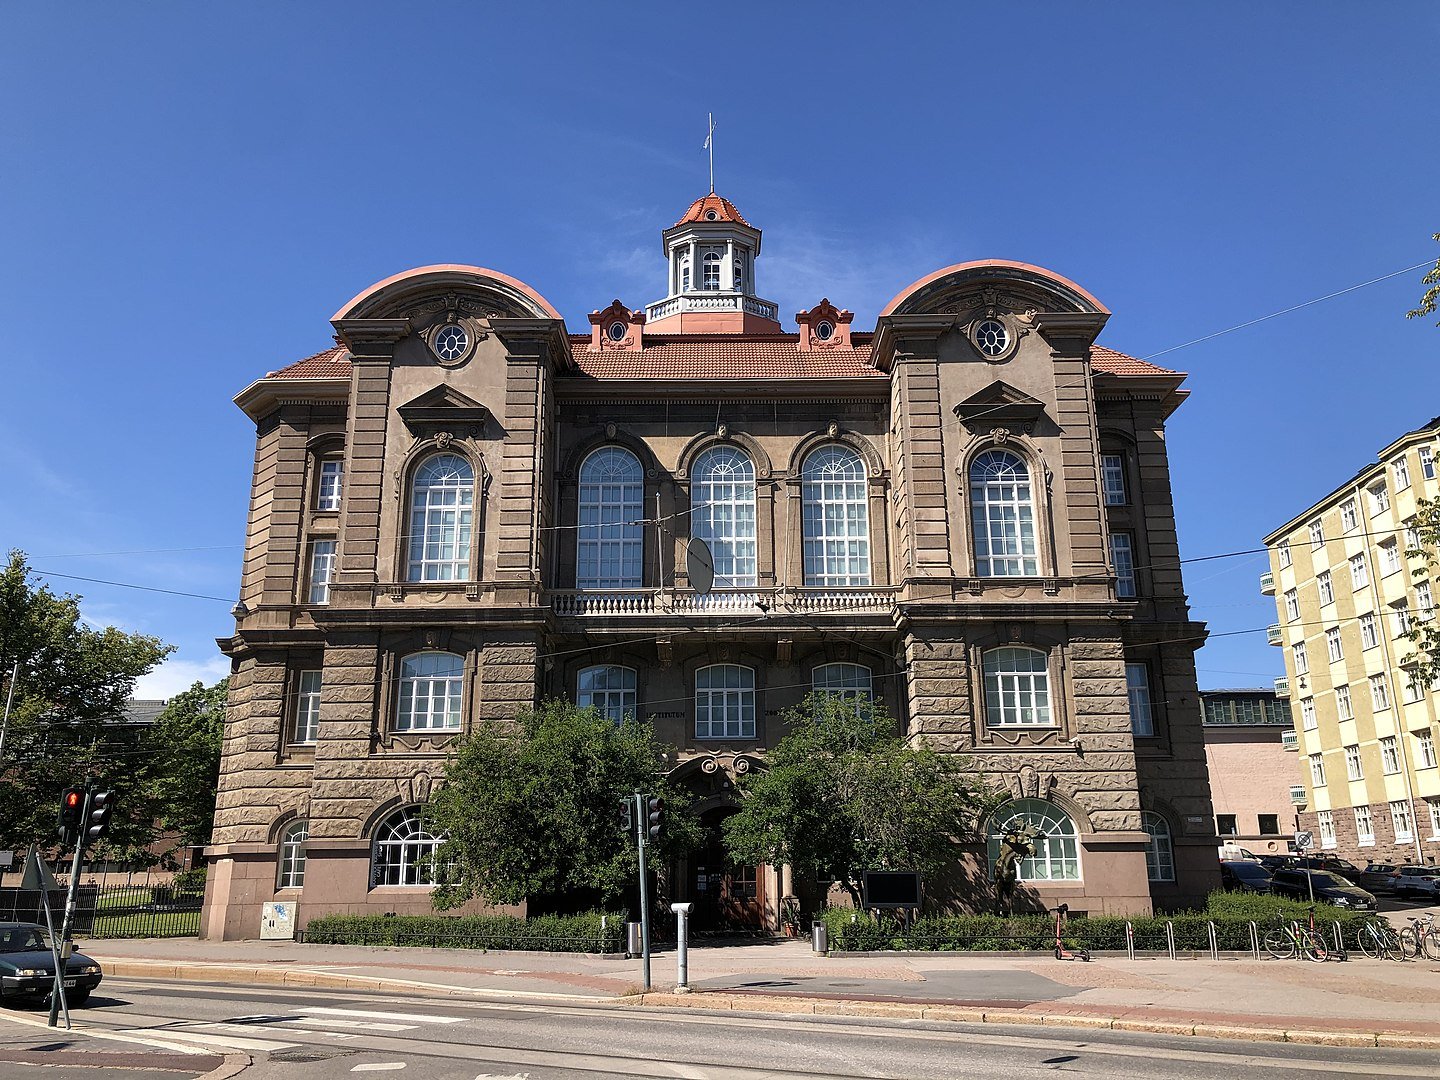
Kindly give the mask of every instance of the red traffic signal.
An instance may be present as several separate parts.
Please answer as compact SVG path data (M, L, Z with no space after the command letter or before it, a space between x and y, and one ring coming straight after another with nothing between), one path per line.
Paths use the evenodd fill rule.
M65 789L62 793L58 821L62 830L79 828L84 812L85 788L72 786Z

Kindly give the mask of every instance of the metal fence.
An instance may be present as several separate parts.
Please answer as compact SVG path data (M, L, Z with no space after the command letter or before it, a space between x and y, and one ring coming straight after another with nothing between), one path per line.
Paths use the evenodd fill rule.
M204 888L178 888L170 884L112 885L82 884L78 887L71 932L77 937L100 938L157 938L194 936L198 934ZM0 921L16 921L45 924L41 891L0 887ZM64 913L66 894L63 886L50 894L51 915L58 931Z

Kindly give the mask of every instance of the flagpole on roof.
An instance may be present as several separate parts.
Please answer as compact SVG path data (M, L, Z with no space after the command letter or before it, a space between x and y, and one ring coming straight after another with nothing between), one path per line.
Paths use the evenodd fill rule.
M710 194L715 194L714 172L713 149L713 136L714 128L713 113L708 113L708 131L704 146L709 152Z

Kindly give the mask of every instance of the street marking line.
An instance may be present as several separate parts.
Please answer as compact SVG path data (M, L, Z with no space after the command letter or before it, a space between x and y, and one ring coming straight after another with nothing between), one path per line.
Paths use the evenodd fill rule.
M432 1023L447 1024L462 1023L471 1018L463 1017L355 1009L320 1007L312 1007L301 1010L307 1019L319 1016L335 1016L356 1017L368 1020L382 1020L413 1021L417 1023Z
M383 1062L379 1063L363 1063L355 1066L349 1071L354 1072L389 1071L400 1070L406 1068L406 1063L402 1062Z
M240 1050L270 1051L295 1047L298 1043L225 1036L212 1035L184 1030L168 1030L164 1033L167 1038L213 1046L222 1046ZM131 1029L124 1034L136 1034L146 1029Z
M334 1027L372 1031L397 1032L415 1030L418 1025L355 1020L332 1017L312 1016L309 1010L302 1010L303 1015L292 1021L281 1021L270 1030L284 1030L279 1023L299 1023L329 1027Z
M478 1074L474 1080L529 1080L530 1073L526 1072L500 1075L502 1074L492 1074L488 1073Z
M77 1034L102 1039L154 1047L192 1055L202 1055L208 1053L197 1047L171 1042L156 1038L125 1034L120 1032L95 1030L85 1026L74 1025L72 1021L72 1026L66 1034L73 1035ZM53 1032L65 1030L49 1028L48 1022L17 1016L6 1012L0 1014L0 1019Z

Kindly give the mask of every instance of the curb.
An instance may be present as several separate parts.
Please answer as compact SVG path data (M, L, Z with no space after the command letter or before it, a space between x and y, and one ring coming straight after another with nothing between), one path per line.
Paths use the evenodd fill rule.
M1072 1027L1251 1041L1330 1046L1440 1050L1440 1036L1386 1032L1358 1032L1324 1031L1290 1026L1254 1027L1192 1021L1147 1020L1128 1017L1030 1012L1022 1009L972 1007L731 994L704 992L685 994L647 993L622 1000L645 1006L726 1011L747 1011L799 1015L872 1017L982 1024ZM1318 1017L1305 1022L1318 1027Z

